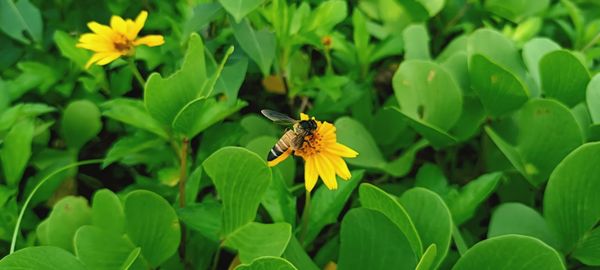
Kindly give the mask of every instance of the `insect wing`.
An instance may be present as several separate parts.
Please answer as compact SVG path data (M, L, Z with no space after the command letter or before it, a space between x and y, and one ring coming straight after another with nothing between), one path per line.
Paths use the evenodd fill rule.
M276 112L277 111L267 110L265 109L260 112L266 117L274 122L274 123L282 125L292 125L298 121L282 113Z

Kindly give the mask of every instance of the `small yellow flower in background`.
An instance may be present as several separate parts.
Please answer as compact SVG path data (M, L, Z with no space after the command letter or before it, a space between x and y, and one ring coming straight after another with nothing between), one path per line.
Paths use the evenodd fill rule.
M150 35L138 38L138 34L145 24L148 14L146 11L142 11L134 21L130 19L125 20L118 16L112 16L110 22L110 26L100 24L93 21L88 23L88 28L94 32L81 35L76 47L87 49L96 52L86 63L86 68L89 68L92 64L105 65L113 61L122 56L132 56L135 52L135 47L141 45L146 45L151 47L161 45L165 42L163 36L159 35Z
M305 189L310 192L314 187L319 176L323 181L329 190L337 189L338 185L336 179L336 175L345 180L350 179L351 175L349 170L343 158L351 158L355 157L359 154L352 149L344 145L337 142L336 129L333 124L326 122L316 121L317 127L312 136L307 136L302 148L296 150L294 154L303 158L305 162ZM272 167L284 160L291 154L292 150L288 150L272 161L267 164ZM309 116L301 113L301 120L308 120Z

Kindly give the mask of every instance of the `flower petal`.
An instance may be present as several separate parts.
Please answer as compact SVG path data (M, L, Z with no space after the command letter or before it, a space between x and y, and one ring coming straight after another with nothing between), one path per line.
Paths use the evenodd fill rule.
M326 186L331 190L333 189L337 189L337 183L335 175L335 170L333 166L329 160L323 156L318 154L314 156L314 158L316 162L316 167L318 171L318 172Z
M127 28L125 20L119 16L113 15L110 20L110 25L113 30L118 32L122 34L126 34L127 32Z
M91 50L97 52L104 52L114 50L114 47L112 43L108 41L103 37L97 34L87 33L81 36L78 44L77 42L76 47Z
M336 155L329 154L325 154L332 164L335 169L337 175L339 175L342 179L346 180L350 179L351 175L346 163L342 158Z
M105 57L99 60L96 64L101 65L105 65L115 60L121 56L121 54L117 52L108 52L110 53L106 53Z
M105 57L106 54L104 53L94 53L91 58L86 62L85 68L87 69L93 64L101 59Z
M137 39L134 41L134 45L137 46L142 45L146 45L151 47L156 46L162 45L164 43L164 39L163 36L159 35L149 35Z
M343 157L347 157L351 158L355 157L359 154L358 153L352 149L342 144L338 143L336 143L336 144L328 146L326 149L326 151L332 154Z
M128 24L128 30L129 38L131 39L135 39L142 29L146 23L146 19L148 18L148 12L144 10L142 10L135 20L136 21L131 21L131 24Z
M88 69L91 65L95 63L99 65L104 65L111 62L120 56L120 54L116 52L100 52L96 53L90 58L86 64L85 68Z
M275 166L284 160L289 156L292 151L291 147L290 149L287 150L279 156L273 160L272 161L268 161L268 165L269 167L273 167Z
M308 120L309 118L309 116L303 113L300 113L300 120Z
M109 40L113 33L113 29L112 29L108 26L100 24L94 21L87 23L88 28L94 32L95 33Z
M315 160L313 157L309 157L305 162L305 186L306 190L310 192L314 187L316 184L318 177L318 172L316 166Z

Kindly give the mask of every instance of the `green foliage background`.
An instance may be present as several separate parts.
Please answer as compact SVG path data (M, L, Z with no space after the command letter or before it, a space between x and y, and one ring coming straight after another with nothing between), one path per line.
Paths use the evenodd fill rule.
M377 0L343 1L226 0L146 1L0 0L0 256L0 269L333 269L478 269L597 269L600 265L600 97L600 2L593 0ZM330 191L320 182L306 205L302 160L290 158L273 169L268 167L264 157L284 131L258 114L265 107L298 117L301 111L336 125L338 141L356 150L360 156L347 160L353 177ZM74 46L90 20L108 24L111 14L133 19L142 9L150 12L142 34L163 34L166 42L161 47L136 47L135 64L147 82L139 84L125 59L83 69L92 53Z

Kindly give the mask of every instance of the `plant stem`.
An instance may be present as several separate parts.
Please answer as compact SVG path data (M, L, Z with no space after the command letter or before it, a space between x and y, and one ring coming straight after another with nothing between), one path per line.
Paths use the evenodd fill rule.
M90 164L101 163L105 160L101 159L95 159L93 160L88 160L72 163L56 170L51 173L41 180L34 188L28 196L25 201L18 216L13 233L9 254L11 254L15 251L16 243L17 238L20 227L21 222L24 216L25 211L33 197L41 186L54 176L58 174L71 168Z
M179 189L179 205L181 208L185 207L185 188L187 177L187 155L189 143L189 139L185 136L182 141L182 146L180 152L180 166Z
M214 270L216 270L218 265L218 262L220 258L221 249L221 245L219 245L214 255L211 269Z
M138 69L134 61L136 60L132 57L129 57L128 60L128 64L132 72L142 88L145 86L145 81Z
M189 143L189 139L185 136L182 141L182 145L180 151L180 166L179 189L179 204L180 208L184 208L186 204L185 188L187 177L187 156ZM184 264L186 263L185 259L186 247L186 230L185 226L181 223L181 230L182 234L181 235L182 237L179 250L180 256Z
M580 50L583 52L584 52L592 47L597 43L600 41L600 33L599 33L587 44Z
M306 194L304 203L304 207L302 217L302 222L299 241L302 246L303 246L306 235L308 228L309 219L310 215L311 198L311 194L309 190L306 190Z

